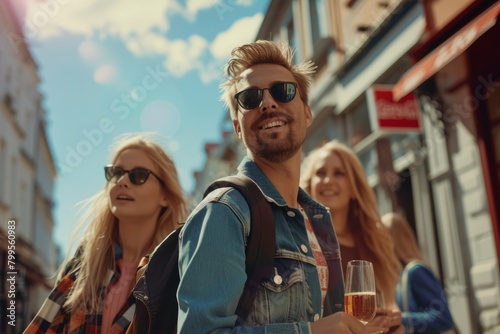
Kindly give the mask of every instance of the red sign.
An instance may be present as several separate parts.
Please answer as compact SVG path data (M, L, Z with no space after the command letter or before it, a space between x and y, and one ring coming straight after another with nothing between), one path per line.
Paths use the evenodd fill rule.
M398 101L394 101L393 96L393 86L372 86L371 90L372 96L372 104L374 107L376 116L375 118L376 124L380 130L394 132L421 132L421 127L419 102L415 94L411 93L403 97Z
M399 81L394 87L394 98L398 99L412 91L463 52L476 40L496 23L496 18L500 11L500 3L497 3L484 13L468 24L411 68L408 72L403 75Z

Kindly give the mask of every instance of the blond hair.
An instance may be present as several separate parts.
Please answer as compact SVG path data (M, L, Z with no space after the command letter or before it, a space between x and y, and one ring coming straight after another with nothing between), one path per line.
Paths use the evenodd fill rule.
M388 229L394 241L394 249L396 255L400 261L406 264L415 259L425 262L419 247L414 233L406 219L399 213L390 212L382 216L381 220Z
M301 187L311 195L311 181L315 171L313 167L323 151L333 154L337 154L343 163L354 199L359 205L358 220L348 222L348 226L355 240L355 245L362 259L371 261L374 266L377 290L381 291L387 299L395 300L395 288L397 284L400 265L398 260L394 253L392 239L386 228L381 222L377 207L375 194L369 185L366 175L358 158L347 146L334 139L311 152L304 160L304 166L301 178Z
M241 73L252 66L260 64L274 64L282 66L290 71L297 83L301 98L306 105L308 104L308 92L309 86L312 80L312 76L315 71L316 67L311 61L293 65L293 56L294 52L291 46L285 43L278 45L272 41L264 40L258 40L258 41L240 46L231 51L232 57L225 66L226 79L220 86L222 93L221 98L225 103L226 107L229 108L232 120L237 118L238 105L234 96L237 92L236 85L240 79Z
M115 267L115 258L114 249L118 235L117 218L111 213L108 197L107 183L97 194L83 202L84 213L81 217L78 232L86 225L84 233L79 249L81 256L75 269L79 271L77 278L64 305L72 313L82 306L88 311L97 311L102 298L100 294L101 289L108 280L108 272ZM168 208L161 211L157 221L156 232L148 251L150 252L172 231L176 228L178 223L185 219L186 211L186 204L173 160L161 147L145 134L128 137L123 137L115 143L111 161L115 162L123 151L130 149L138 149L145 153L153 162L158 169L157 174L163 182L162 186L168 200ZM60 276L64 271L64 267L60 271Z

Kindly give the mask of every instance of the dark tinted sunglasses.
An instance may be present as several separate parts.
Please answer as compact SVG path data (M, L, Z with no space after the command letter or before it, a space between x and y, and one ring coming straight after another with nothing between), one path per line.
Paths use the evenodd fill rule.
M261 89L257 88L250 88L237 93L234 97L237 100L240 107L246 110L250 110L255 108L259 106L263 99L264 90L268 90L270 94L274 100L280 103L287 103L293 100L296 94L297 87L296 83L290 82L280 82L274 84L270 87Z
M145 183L148 179L150 174L156 177L163 186L163 181L154 173L150 170L143 168L135 168L131 170L125 170L121 167L112 165L104 166L106 181L113 183L117 183L125 173L129 173L129 178L132 184L141 185Z

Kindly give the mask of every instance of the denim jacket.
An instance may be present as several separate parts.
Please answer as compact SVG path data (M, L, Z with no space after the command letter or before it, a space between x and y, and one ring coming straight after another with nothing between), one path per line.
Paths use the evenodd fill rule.
M252 160L246 157L239 166L239 171L253 179L271 204L276 227L276 245L274 271L259 287L250 312L244 319L238 318L235 311L246 280L245 265L245 246L251 225L249 208L243 196L236 190L229 188L217 189L206 197L190 215L180 235L180 249L179 260L180 282L177 294L179 304L178 333L288 333L310 333L310 322L343 309L343 279L339 247L328 209L316 202L300 188L298 202L305 211L312 225L326 259L329 270L329 290L327 299L331 302L322 309L322 300L316 263L309 243L303 216L299 210L288 206L272 183Z

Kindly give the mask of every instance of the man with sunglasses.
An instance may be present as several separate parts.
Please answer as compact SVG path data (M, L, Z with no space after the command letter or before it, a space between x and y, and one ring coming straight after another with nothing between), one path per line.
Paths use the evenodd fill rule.
M207 196L190 215L181 233L179 262L180 280L178 291L179 310L178 333L314 333L366 333L364 326L355 318L343 313L343 283L339 247L328 210L310 197L299 187L301 150L312 115L308 102L308 89L315 67L310 63L292 65L292 49L287 45L279 46L269 41L257 41L234 49L230 60L226 67L227 79L222 85L224 99L230 111L234 129L247 148L247 155L239 165L239 172L251 178L259 187L271 205L276 229L276 248L272 275L265 278L258 288L249 313L239 318L235 312L246 281L245 264L245 247L251 226L250 209L240 192L230 188L218 189Z

